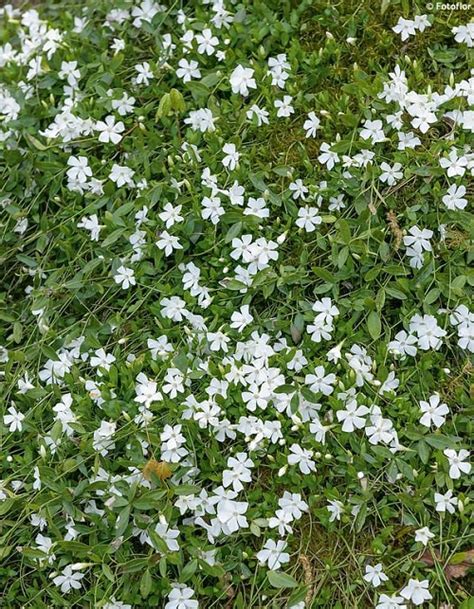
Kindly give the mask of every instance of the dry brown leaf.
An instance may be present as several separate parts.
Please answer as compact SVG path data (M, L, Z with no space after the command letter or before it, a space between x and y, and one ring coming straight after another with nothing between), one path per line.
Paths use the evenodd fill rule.
M403 238L403 233L398 222L397 216L393 210L390 210L386 215L388 222L389 227L393 237L394 237L394 249L398 250L402 242Z
M144 477L150 481L152 473L156 475L160 480L164 480L168 478L172 475L172 471L168 463L163 461L159 462L154 459L150 459L143 468L142 472Z
M313 588L314 576L312 567L311 562L306 555L301 554L299 557L299 561L302 566L304 574L304 581L307 587L307 592L305 598L305 602L307 606L311 605L313 598Z
M458 579L463 577L467 574L468 570L474 566L474 549L473 549L455 554L448 563L443 566L443 569L447 579ZM426 550L420 558L419 560L428 566L433 566L435 562L442 563L443 561L438 549L432 551Z

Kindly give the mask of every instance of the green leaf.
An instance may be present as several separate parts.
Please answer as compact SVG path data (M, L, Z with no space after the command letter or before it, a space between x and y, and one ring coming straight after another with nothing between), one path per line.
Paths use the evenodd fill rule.
M427 443L423 440L418 441L417 449L418 455L419 455L422 462L422 463L427 464L429 461L430 456L431 452L429 447Z
M442 450L448 448L455 448L455 443L445 436L439 435L428 435L423 438L429 445L437 449L441 449Z
M140 593L142 597L143 598L147 598L151 591L152 583L152 578L149 569L147 569L143 574L140 581Z
M196 570L198 565L198 561L194 558L193 560L186 564L181 573L180 577L180 581L185 582L189 580L192 577Z
M118 537L123 534L128 525L130 513L130 506L127 506L120 512L116 522L116 530L115 532Z
M239 236L242 230L242 222L237 222L230 227L226 234L224 239L225 243L229 243L235 238Z
M377 311L372 311L369 315L367 319L367 325L370 336L375 340L378 339L381 333L381 320L379 315Z
M268 579L271 585L276 588L294 588L298 586L298 582L290 575L283 572L269 570L267 574Z
M24 133L26 139L32 146L38 150L43 151L47 150L48 146L39 141L37 138L32 135L28 133Z

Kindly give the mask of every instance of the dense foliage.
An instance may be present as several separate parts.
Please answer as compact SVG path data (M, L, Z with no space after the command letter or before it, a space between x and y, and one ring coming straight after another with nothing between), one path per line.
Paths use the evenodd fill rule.
M110 609L161 607L168 609L341 608L474 607L469 571L472 560L469 442L469 385L474 347L474 314L468 310L472 283L469 202L474 172L474 23L469 8L395 1L192 0L184 3L149 0L79 0L0 9L0 229L0 388L1 394L0 573L2 608L68 607Z

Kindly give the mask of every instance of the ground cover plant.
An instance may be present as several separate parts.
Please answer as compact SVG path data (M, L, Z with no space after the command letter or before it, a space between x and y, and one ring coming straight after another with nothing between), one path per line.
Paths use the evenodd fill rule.
M264 608L474 608L473 560L469 393L474 345L474 315L470 310L472 217L469 212L474 170L474 21L469 5L389 1L168 0L79 0L0 8L0 384L1 390L0 607L129 609Z

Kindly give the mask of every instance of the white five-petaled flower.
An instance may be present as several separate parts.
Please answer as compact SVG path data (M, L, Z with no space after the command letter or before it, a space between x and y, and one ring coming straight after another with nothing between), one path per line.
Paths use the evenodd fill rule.
M388 577L383 571L383 566L380 562L374 566L366 565L365 569L365 573L363 579L374 587L378 587L382 582L388 581Z
M193 589L188 587L184 584L173 584L172 589L168 596L168 601L163 609L198 609L199 604L197 600L192 598L194 595Z
M7 411L9 414L4 415L3 419L6 426L8 426L10 432L22 431L22 422L25 417L21 412L17 411L14 406L10 406Z
M277 117L282 117L286 118L287 117L294 113L294 109L292 105L291 105L293 97L289 95L285 95L282 100L275 100L274 106L277 110Z
M316 116L315 112L309 112L307 119L304 123L303 127L306 132L306 138L315 137L318 129L320 125L320 119Z
M466 198L463 197L466 195L466 187L462 185L458 186L456 184L452 184L448 189L447 193L442 197L442 201L448 210L462 210L466 207L468 202Z
M440 403L441 401L439 395L435 394L430 397L428 402L423 400L419 403L421 412L423 413L420 419L420 424L426 427L430 427L433 425L437 428L441 427L445 422L446 416L449 412L448 406L444 403Z
M275 541L269 538L265 543L262 549L257 553L256 557L261 565L266 564L270 570L278 570L282 564L289 562L289 554L284 551L288 544L282 540Z
M458 504L458 498L453 496L453 490L449 490L443 494L434 492L434 499L436 504L435 508L437 512L443 513L448 512L453 515Z
M233 143L229 143L224 145L222 149L226 156L223 158L222 163L225 167L232 171L236 168L238 162L241 154L237 151L236 147Z
M63 570L61 574L54 577L53 581L56 586L60 586L61 590L64 594L68 594L71 590L76 589L76 590L81 588L81 581L84 576L84 574L78 572L73 570L73 566L67 565Z
M112 142L110 143L116 144L121 141L122 137L121 133L126 129L122 121L116 122L115 123L115 119L112 115L108 115L103 121L97 121L94 129L100 133L99 138L98 138L100 142L107 143Z
M114 280L117 284L121 284L122 289L128 289L131 285L135 285L136 281L133 269L122 266L120 266L117 270L114 276Z
M125 185L134 187L133 176L135 174L134 170L133 170L126 166L121 166L117 164L113 164L111 172L109 175L110 180L116 183L117 187L121 187Z
M470 454L468 450L462 449L458 452L452 449L444 449L444 455L448 458L449 464L449 475L451 479L459 479L462 473L469 474L471 470L471 464L466 461L469 457Z
M400 596L394 595L389 596L385 594L381 594L379 598L375 609L407 609L407 605L404 603L404 599Z
M230 81L232 92L236 94L240 94L245 97L249 95L249 89L256 89L256 83L253 77L254 73L253 69L238 65L233 71L230 77Z
M415 605L421 605L426 601L431 599L433 597L429 591L429 584L428 580L420 581L416 579L410 579L407 585L401 590L400 595L407 600L411 601Z
M201 32L196 34L195 38L198 45L197 51L200 55L205 53L210 56L214 54L215 48L219 43L219 39L213 35L212 31L208 27Z
M239 311L235 311L231 317L231 322L230 326L235 329L239 332L242 332L244 328L252 322L253 318L249 310L249 305L243 305Z
M88 160L85 156L80 156L76 157L70 156L67 163L70 168L67 172L67 176L72 180L76 180L81 183L87 182L88 177L92 177L92 171L88 164Z
M322 218L319 214L319 209L315 207L306 206L299 209L298 212L298 217L295 223L297 226L303 229L307 232L312 232L317 229L315 228L322 223Z
M180 533L178 529L172 529L164 517L160 516L159 522L155 526L155 531L158 536L164 541L169 551L174 552L179 551L179 545L177 539Z
M199 65L197 61L193 60L189 61L184 58L179 61L178 66L179 66L176 71L176 75L183 80L184 83L190 82L193 78L198 79L201 77L201 73L199 69Z
M342 502L338 500L328 500L327 510L328 510L330 514L329 521L332 522L336 520L340 520L343 513L344 507Z
M417 542L422 543L425 547L431 538L432 539L436 536L431 532L428 527L425 526L415 531L415 542Z

